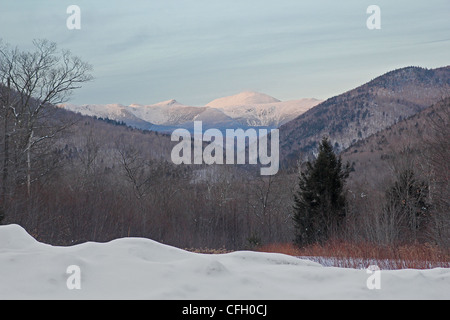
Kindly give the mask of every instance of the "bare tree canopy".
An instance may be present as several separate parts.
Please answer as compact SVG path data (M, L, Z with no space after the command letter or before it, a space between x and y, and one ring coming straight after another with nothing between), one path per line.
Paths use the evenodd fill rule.
M17 172L21 161L26 163L26 182L29 192L31 181L32 151L42 142L55 136L55 134L63 130L67 126L51 124L47 121L56 110L55 105L67 101L74 90L80 88L83 83L92 80L92 66L73 55L67 50L58 50L56 43L45 40L33 40L33 50L23 51L16 47L3 43L0 38L0 118L2 131L0 139L2 146L1 154L3 167L2 172L2 197L0 201L0 207L4 206L12 167ZM0 208L0 222L2 217Z
M0 43L0 81L4 86L9 79L11 83L11 87L17 92L18 96L16 102L20 108L31 108L31 104L36 104L32 110L36 113L43 105L50 104L57 104L67 101L74 89L80 88L82 83L92 80L92 66L73 55L67 50L58 50L56 43L45 40L33 40L34 51L21 51L16 47L14 48L7 44ZM37 103L31 103L33 97Z

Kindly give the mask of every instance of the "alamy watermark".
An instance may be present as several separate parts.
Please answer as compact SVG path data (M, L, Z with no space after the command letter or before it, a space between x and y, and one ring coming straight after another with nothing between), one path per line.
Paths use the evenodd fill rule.
M171 136L171 141L180 141L172 150L171 155L172 163L177 164L243 164L258 165L258 159L260 164L268 167L261 167L260 171L261 175L275 175L279 169L279 129L270 129L270 156L268 148L269 138L269 133L267 129L255 129L251 128L244 131L243 129L226 129L224 138L222 131L218 129L209 129L203 132L202 121L195 121L194 125L193 140L190 132L186 129L178 129L174 130ZM203 148L205 142L210 142L210 144ZM225 144L225 157L224 154L224 142Z
M79 266L75 265L71 265L67 267L66 272L66 273L71 275L67 278L66 285L69 290L75 290L73 289L80 290L81 288L81 270Z
M81 30L81 8L77 5L71 5L66 8L66 13L71 15L66 19L66 25L69 30ZM369 30L381 29L381 8L377 5L371 5L367 8L366 13L370 15L366 21L366 25Z
M370 274L366 282L367 287L370 291L375 289L377 290L381 289L381 272L380 268L376 265L370 265L366 270L367 274Z
M81 10L79 6L75 5L71 5L67 7L66 12L66 13L71 15L66 19L66 25L69 30L80 30L81 28Z
M371 5L367 8L366 12L367 14L371 14L368 18L366 22L366 25L369 30L377 30L381 29L381 10L379 6L377 5Z

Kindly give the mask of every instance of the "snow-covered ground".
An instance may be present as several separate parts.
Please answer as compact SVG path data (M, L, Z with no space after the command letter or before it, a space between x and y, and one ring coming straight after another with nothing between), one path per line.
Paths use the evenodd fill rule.
M89 243L68 247L57 247L39 243L18 225L0 226L0 299L131 299L210 300L225 299L238 300L338 299L450 299L450 269L414 270L393 270L377 272L344 268L324 267L314 262L284 255L243 251L219 255L197 254L161 244L151 240L138 238L124 238L105 243Z

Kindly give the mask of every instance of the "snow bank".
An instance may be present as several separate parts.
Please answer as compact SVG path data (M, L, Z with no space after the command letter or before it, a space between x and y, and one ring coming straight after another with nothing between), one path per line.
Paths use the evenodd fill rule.
M324 267L314 262L279 254L260 253L244 251L220 255L195 254L146 239L134 238L124 238L105 243L89 243L68 247L55 247L37 242L19 225L0 226L0 299L179 299L206 300L227 299L236 300L249 299L253 300L324 299L450 299L450 269L380 271L380 289L370 290L366 284L371 274L364 270ZM80 281L80 288L70 290L68 286L76 275ZM68 266L78 266L80 273L75 272L67 273Z

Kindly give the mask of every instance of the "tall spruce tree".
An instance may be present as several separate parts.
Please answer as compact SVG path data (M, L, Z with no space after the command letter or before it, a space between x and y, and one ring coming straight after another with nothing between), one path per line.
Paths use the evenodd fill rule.
M296 231L295 243L299 246L303 246L317 242L321 243L327 240L332 232L336 232L340 227L345 216L346 208L346 200L344 192L344 184L349 175L350 167L348 163L343 168L341 158L336 156L330 143L327 138L323 138L319 146L319 153L315 161L306 163L306 169L300 172L298 186L298 190L294 195L294 213L293 218Z

